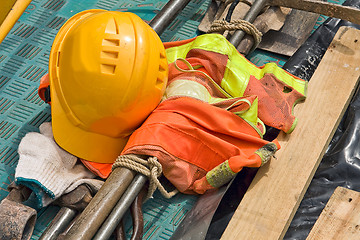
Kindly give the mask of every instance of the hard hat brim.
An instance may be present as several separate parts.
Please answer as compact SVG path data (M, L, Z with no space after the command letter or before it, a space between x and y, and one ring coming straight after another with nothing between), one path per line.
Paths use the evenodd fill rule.
M93 162L104 163L113 163L120 154L127 142L128 138L114 138L99 134L87 131L76 126L69 120L61 106L57 97L55 90L51 89L52 93L52 123L54 139L59 145L61 147L77 157Z

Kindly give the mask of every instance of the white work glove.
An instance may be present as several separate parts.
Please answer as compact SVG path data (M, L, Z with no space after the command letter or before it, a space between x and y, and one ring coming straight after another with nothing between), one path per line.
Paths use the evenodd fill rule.
M87 169L82 164L75 156L67 152L57 145L53 137L51 122L45 122L40 127L40 133L33 132L27 133L21 141L18 148L19 160L15 174L15 182L29 187L37 197L39 208L45 207L64 194L70 192L83 183L88 184L95 192L102 186L103 181L95 179L95 175Z

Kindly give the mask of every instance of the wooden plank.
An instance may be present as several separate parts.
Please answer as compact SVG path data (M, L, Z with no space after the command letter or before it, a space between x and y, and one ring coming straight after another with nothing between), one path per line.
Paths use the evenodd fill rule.
M295 109L295 114L299 119L299 124L290 136L279 136L282 147L277 154L277 159L273 159L270 163L260 168L257 174L241 202L223 235L221 239L252 239L261 240L282 239L317 168L340 120L349 103L359 79L360 71L360 30L344 27L339 30L310 81L308 89L308 97L304 103L298 105Z
M352 240L360 240L360 193L358 192L341 187L338 187L334 192L312 229L307 239L308 240L337 240L341 239Z

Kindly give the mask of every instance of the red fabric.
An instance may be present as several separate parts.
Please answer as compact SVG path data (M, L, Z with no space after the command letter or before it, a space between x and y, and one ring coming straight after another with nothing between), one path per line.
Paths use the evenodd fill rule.
M173 183L176 188L185 193L194 193L194 188L193 183L197 180L205 176L206 172L212 169L224 161L236 156L247 159L259 148L268 143L260 137L257 131L244 120L231 112L225 110L195 99L187 97L180 97L166 100L158 106L143 124L143 125L132 134L122 154L140 154L156 156L163 167L163 173L166 178ZM241 102L237 104L249 106L245 103ZM196 193L203 193L197 189ZM262 163L260 159L258 166Z
M40 80L40 84L38 90L38 94L41 99L45 102L46 102L45 95L45 91L48 86L49 86L50 82L49 78L49 74L45 74ZM49 104L51 105L50 101Z
M100 163L92 162L82 159L80 159L81 161L84 165L87 168L96 175L104 179L106 179L110 174L112 170L112 163Z
M264 77L259 80L252 76L251 76L247 87L244 93L244 97L245 96L257 95L259 97L258 110L258 116L266 125L271 126L284 131L285 132L289 132L296 118L292 114L292 109L295 104L295 102L304 97L303 95L283 82L278 80L273 74L265 74Z

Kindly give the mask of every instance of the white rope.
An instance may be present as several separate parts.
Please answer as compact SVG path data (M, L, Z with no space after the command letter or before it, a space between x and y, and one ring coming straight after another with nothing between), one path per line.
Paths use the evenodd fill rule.
M143 159L135 155L120 155L115 162L112 167L113 170L118 167L123 167L132 170L141 174L149 178L149 188L148 193L146 199L150 198L157 188L160 192L165 198L170 198L177 194L178 190L176 189L170 192L167 191L160 182L158 178L162 173L162 166L158 161L156 157L150 157L146 160Z
M222 32L227 30L228 31L241 30L248 34L253 36L254 40L254 46L257 46L261 41L262 37L262 33L251 23L247 21L243 20L232 20L228 22L224 20L215 20L212 24L209 31L207 32Z

